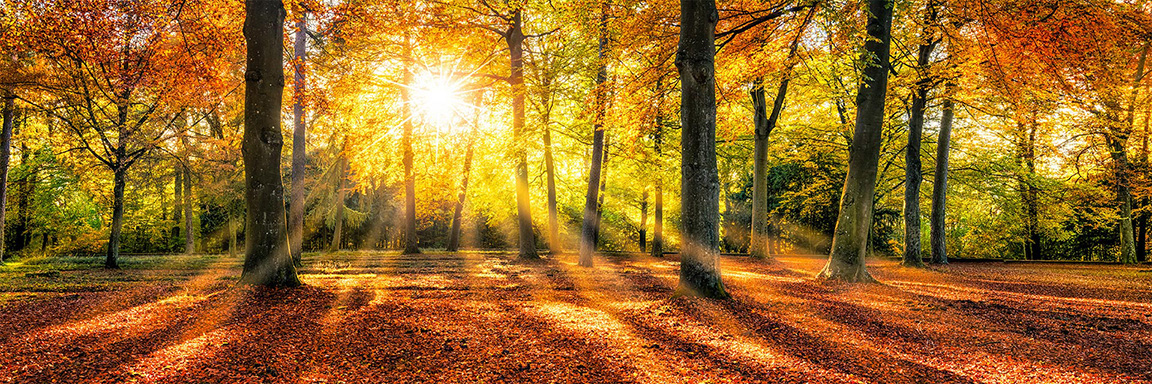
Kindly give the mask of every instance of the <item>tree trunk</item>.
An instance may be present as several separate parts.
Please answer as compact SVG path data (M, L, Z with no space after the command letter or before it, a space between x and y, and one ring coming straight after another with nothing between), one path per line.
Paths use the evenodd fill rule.
M343 227L346 197L347 159L345 153L347 142L346 136L344 142L338 155L336 193L333 205L334 213L334 230L329 249L334 252L341 250L343 245Z
M183 196L184 184L183 179L184 173L183 168L183 164L178 163L174 169L174 189L173 212L173 217L174 225L171 230L171 234L173 251L179 246L179 242L183 234L184 221L183 216L184 208L183 203L184 199Z
M937 148L935 174L933 184L932 207L930 223L931 264L948 264L948 259L946 249L946 235L945 230L946 208L949 170L948 165L950 150L950 140L953 118L953 100L948 98L943 101L939 135L937 142ZM953 87L946 87L949 94L953 94Z
M681 80L682 151L681 224L682 237L679 293L716 298L728 298L721 276L718 262L719 224L719 183L715 145L716 112L714 59L715 55L714 30L719 17L714 0L680 0L681 20L679 47L675 61Z
M546 116L543 128L543 138L547 188L548 198L548 212L549 216L548 241L551 253L556 254L562 253L562 247L559 235L559 226L555 180L555 169L550 129Z
M4 98L2 131L0 131L0 264L4 264L5 254L5 235L4 231L5 227L5 213L7 205L7 186L9 166L11 154L11 147L12 135L15 117L15 98L11 95L5 95Z
M291 257L296 266L302 266L302 246L305 209L305 188L304 184L306 165L306 129L304 111L306 77L304 65L306 58L307 39L306 30L306 14L303 10L296 24L293 67L294 72L293 113L294 118L291 169L291 198L289 206L289 241Z
M647 232L648 208L648 197L649 193L647 189L645 189L643 195L640 206L641 216L641 220L638 232L640 253L646 251Z
M281 0L246 0L246 13L244 32L247 48L245 86L244 134L242 148L245 170L245 194L247 209L246 251L241 283L271 286L300 286L287 242L284 196L280 167L283 143L281 131L281 110L284 80L283 67L283 26L284 10Z
M405 178L404 182L405 190L405 208L404 213L405 227L405 242L403 254L420 254L416 220L415 204L414 155L412 145L412 140L414 125L412 120L413 116L410 105L411 99L409 88L414 82L412 70L407 66L404 70L402 93L404 121L402 141ZM406 34L404 44L405 63L410 63L412 51L410 36Z
M581 235L579 265L589 267L593 265L592 255L596 247L596 234L598 230L597 209L600 177L603 155L604 131L598 122L593 137L593 147L590 171L588 178L587 190Z
M595 115L593 141L593 146L581 235L579 265L587 267L593 266L593 255L598 243L602 196L603 189L601 183L604 164L606 157L604 123L606 113L607 93L607 67L608 31L607 27L609 4L606 0L602 4L598 48L598 69L594 91L595 105Z
M935 4L929 0L925 16L925 29L918 49L917 68L920 74L913 94L908 126L908 139L905 156L905 193L904 206L905 246L902 265L912 267L924 267L921 253L921 236L920 189L923 179L922 173L921 150L922 135L929 92L934 81L929 73L929 61L936 44L929 28L935 21Z
M236 257L237 240L237 233L235 219L230 213L227 224L229 232L229 257Z
M1025 219L1025 239L1024 248L1026 260L1037 260L1043 257L1039 251L1041 244L1038 219L1039 213L1038 201L1039 192L1033 180L1036 176L1035 165L1035 145L1037 125L1034 115L1030 122L1024 123L1018 123L1020 134L1017 145L1018 155L1023 172L1018 178L1018 182Z
M596 210L593 240L594 249L600 249L600 236L604 205L606 196L607 174L607 170L610 145L609 140L610 138L605 131L603 154L601 162L600 181L598 199L596 206Z
M446 251L453 252L458 251L461 234L462 218L462 212L466 197L474 152L474 143L476 132L476 127L474 127L468 143L465 158L461 188L454 209L452 224Z
M122 165L118 165L114 172L113 211L110 235L105 263L105 267L115 269L119 268L118 259L121 240L121 235L123 224L124 202L124 193L126 181L126 168ZM123 163L119 160L117 160L119 164Z
M849 160L849 167L840 201L841 205L828 263L819 274L820 278L841 280L850 282L873 281L865 266L865 262L872 225L874 195L875 191L884 115L885 97L888 84L890 36L892 9L888 0L868 0L869 14L866 28L869 37L865 43L861 61L869 63L862 71L863 80L860 84L857 96L857 113Z
M184 193L182 205L184 213L185 254L192 254L196 252L195 241L194 214L194 198L192 186L192 175L188 167L184 167Z
M514 150L513 157L516 162L516 190L519 236L520 257L524 259L535 259L539 257L536 248L531 212L527 163L525 151L523 144L525 123L525 99L526 95L523 74L523 43L525 38L522 28L522 9L518 8L513 13L511 29L506 33L506 41L510 51L510 72L509 81L512 92L513 136Z
M651 255L655 257L663 257L663 205L662 182L663 163L662 152L664 119L663 115L664 93L661 86L662 80L658 79L655 87L658 99L656 105L653 139L654 165L654 198L653 217L654 221L653 228L653 237L651 251Z

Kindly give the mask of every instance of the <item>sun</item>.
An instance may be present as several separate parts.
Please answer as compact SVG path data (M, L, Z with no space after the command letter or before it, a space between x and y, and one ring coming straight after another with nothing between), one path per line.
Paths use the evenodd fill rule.
M413 86L414 96L413 101L415 108L425 123L441 126L451 125L466 105L460 98L460 92L459 85L446 78L428 75L420 79Z

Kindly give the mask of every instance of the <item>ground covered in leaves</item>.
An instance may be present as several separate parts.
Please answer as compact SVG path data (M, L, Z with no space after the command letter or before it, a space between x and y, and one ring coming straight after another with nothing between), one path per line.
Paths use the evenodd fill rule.
M621 382L672 383L729 382L1012 383L1035 382L1082 383L1152 382L1152 272L1143 267L1081 265L962 263L924 270L902 268L890 261L873 261L870 269L881 284L843 285L812 280L824 260L806 257L786 257L764 262L728 256L721 263L732 301L672 297L679 265L674 258L600 257L595 268L579 268L571 254L538 261L519 261L507 253L434 253L406 256L390 253L348 252L307 257L301 276L308 286L297 289L257 289L236 287L240 260L221 256L128 257L120 271L99 270L97 259L39 258L0 266L0 382L158 382L416 383Z

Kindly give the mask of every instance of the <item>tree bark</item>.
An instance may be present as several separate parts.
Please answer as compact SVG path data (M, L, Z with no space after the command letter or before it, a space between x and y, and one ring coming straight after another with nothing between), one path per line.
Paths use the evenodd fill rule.
M664 98L664 93L662 87L662 79L658 79L655 88L658 98L656 106L653 137L654 167L654 198L653 217L654 221L653 228L653 237L651 249L651 255L654 257L663 257L663 204L662 183L663 161L662 153L664 118L663 114Z
M184 234L182 229L185 225L183 217L184 208L183 203L184 199L183 196L184 184L183 180L184 172L182 163L178 163L174 169L174 189L173 212L173 220L175 225L171 230L171 234L173 251L175 251L175 247L180 247L179 242Z
M4 264L5 256L5 213L7 205L7 185L11 152L11 145L15 116L15 97L9 94L4 96L3 117L3 121L2 130L0 130L0 264Z
M347 142L346 136L338 155L336 191L334 204L333 205L334 213L334 227L333 236L329 247L332 252L341 251L343 244L343 229L346 197L347 161L345 153Z
M466 152L463 173L463 178L460 191L455 205L450 234L446 251L453 252L458 251L461 234L462 220L462 213L468 188L469 178L474 152L474 143L476 132L477 125L473 127L473 131L470 136Z
M647 189L644 189L643 196L640 204L641 220L638 232L640 252L646 252L647 232L648 210L648 199L649 193Z
M925 16L925 29L918 49L917 68L920 77L916 84L912 99L908 128L908 139L905 156L905 193L904 206L905 246L902 265L912 267L924 267L921 253L921 239L920 188L923 180L921 154L922 135L929 92L934 81L929 73L929 60L936 43L932 35L930 27L936 18L934 2L929 0Z
M719 18L714 0L681 0L680 33L679 46L675 61L681 79L682 161L681 201L682 213L681 228L682 236L679 293L714 298L728 298L719 270L719 183L715 145L716 112L714 59L715 55L714 30Z
M601 183L603 168L603 161L606 157L604 146L604 123L606 111L607 56L608 42L607 30L608 10L609 4L606 0L602 5L599 30L598 53L598 70L594 89L595 113L592 154L583 219L579 252L579 265L587 267L593 266L593 257L598 241L600 218L600 203Z
M1018 155L1024 174L1018 177L1018 182L1025 218L1025 229L1026 235L1024 247L1026 260L1037 260L1043 257L1039 250L1042 241L1039 231L1039 191L1033 180L1036 176L1035 165L1035 143L1038 124L1033 116L1030 122L1024 123L1018 123L1020 134L1017 145Z
M306 31L306 12L302 12L296 23L293 68L294 72L293 113L294 118L291 169L291 198L289 206L289 237L290 251L295 266L302 266L302 245L305 208L305 188L304 184L306 161L306 128L304 110L304 105L306 78L304 63L306 59L307 38Z
M603 147L603 157L601 161L600 180L598 198L596 205L596 211L593 238L592 243L595 249L599 249L603 211L606 197L607 175L607 170L609 157L610 141L610 136L605 132Z
M118 166L114 171L113 208L113 213L106 259L104 267L114 269L119 268L118 259L121 240L121 235L123 224L124 202L124 193L126 181L126 171L124 166Z
M852 144L850 150L849 167L840 201L841 205L828 263L819 274L820 278L854 282L873 281L865 266L865 262L872 225L874 195L875 191L884 115L885 100L890 66L889 57L892 10L889 0L868 0L867 36L861 61L866 63L857 95L857 113Z
M557 199L555 181L555 169L551 137L551 130L546 119L544 126L543 138L547 185L548 201L549 226L548 231L548 240L551 253L558 254L563 252L561 241L559 237L559 223L557 205Z
M185 254L192 254L196 252L195 241L194 214L194 202L192 175L187 165L183 168L184 176L184 193L182 205L184 213Z
M514 150L513 156L516 162L516 191L519 237L520 257L524 259L535 259L539 257L537 253L533 228L528 180L528 169L525 151L523 144L525 124L525 101L526 93L523 75L523 43L525 38L522 28L522 9L517 7L512 16L512 26L505 36L510 52L510 72L509 81L512 92L513 136Z
M405 209L404 213L405 227L405 242L403 254L420 254L416 220L415 204L414 155L412 145L412 139L414 127L411 106L411 97L409 88L414 82L412 70L409 65L404 68L402 93L404 121L402 141L405 178L404 182L405 190ZM404 43L404 60L406 64L411 64L412 47L410 37L406 33Z
M244 32L247 48L245 86L244 134L242 148L245 170L245 195L247 208L246 253L240 283L270 286L300 286L287 242L284 196L280 167L283 143L281 131L281 110L284 81L283 66L283 28L284 10L281 0L246 0L246 13Z
M950 150L950 141L953 119L953 100L947 97L943 103L939 134L937 142L937 148L935 174L933 182L933 192L931 205L932 209L930 223L931 263L936 264L949 264L946 250L946 234L945 230L946 208L949 170L948 166ZM946 87L949 94L953 93L953 86Z

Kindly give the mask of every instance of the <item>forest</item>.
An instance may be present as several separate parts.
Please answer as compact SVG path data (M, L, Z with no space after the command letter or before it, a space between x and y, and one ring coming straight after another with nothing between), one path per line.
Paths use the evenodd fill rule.
M0 329L0 382L526 382L1101 383L1152 382L1152 272L1148 257L1152 191L1150 152L1152 4L1137 0L0 0Z

